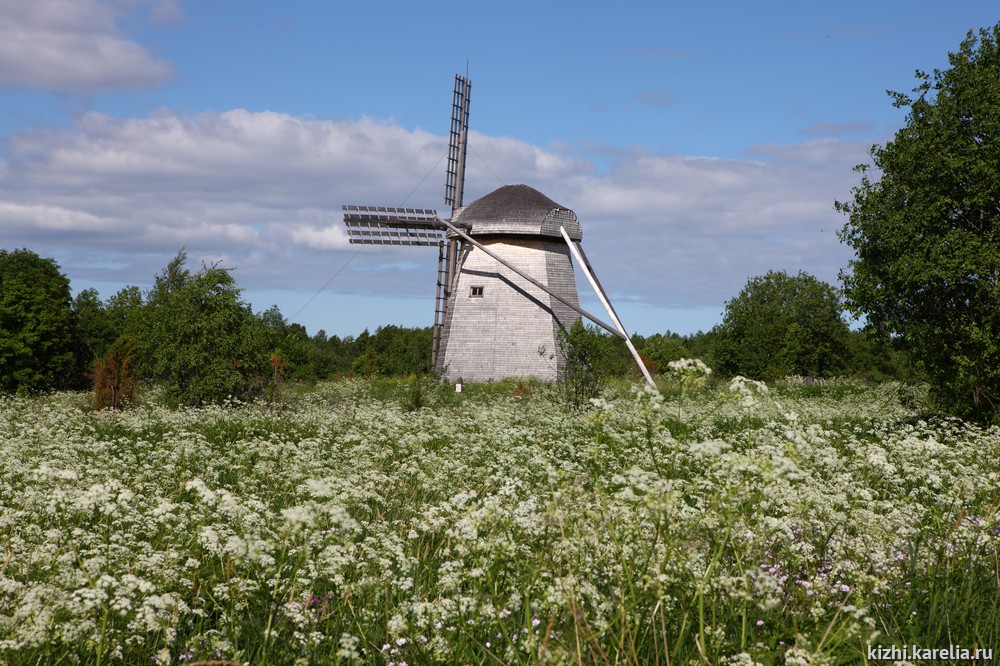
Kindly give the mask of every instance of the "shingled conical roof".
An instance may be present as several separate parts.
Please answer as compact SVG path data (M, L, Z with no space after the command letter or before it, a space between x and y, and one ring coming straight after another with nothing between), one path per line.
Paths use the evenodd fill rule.
M541 236L561 238L559 227L563 226L572 240L577 241L582 240L582 230L574 212L558 204L540 192L526 185L521 184L504 186L460 209L452 222L467 227L469 235L496 235Z

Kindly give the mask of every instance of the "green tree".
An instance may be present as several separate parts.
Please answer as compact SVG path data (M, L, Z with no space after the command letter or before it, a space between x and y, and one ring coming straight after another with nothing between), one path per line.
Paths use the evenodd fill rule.
M258 315L265 329L270 350L280 356L286 362L285 375L292 380L305 380L312 381L318 378L317 372L311 359L310 350L312 343L303 325L288 322L281 313L277 305L272 307Z
M432 327L406 328L389 325L378 328L370 343L378 354L380 373L387 376L402 376L410 374L421 375L429 373L431 369L430 361L432 338Z
M311 338L309 350L310 362L315 371L317 378L322 379L328 379L339 373L345 373L349 371L354 359L351 355L351 337L344 341L338 336L327 337L325 330L321 330Z
M850 353L850 364L849 373L854 376L872 381L887 381L894 380L912 383L921 383L926 381L919 373L906 350L900 348L898 339L887 339L863 330L852 330L848 342Z
M122 289L105 302L101 301L97 290L90 288L81 291L73 298L73 310L79 330L80 346L78 351L81 367L96 373L95 362L103 356L122 335L137 331L143 303L140 287L131 286Z
M684 336L682 339L685 347L688 351L688 357L702 360L710 367L714 368L718 367L715 357L715 350L718 340L719 328L718 326L706 332L700 330L695 333Z
M240 298L241 293L229 271L215 264L203 266L197 274L191 274L185 267L186 253L182 250L156 279L144 308L139 339L142 375L161 382L174 402L191 405L223 402L227 398L250 399L262 393L270 372L267 338L261 322Z
M102 355L121 333L111 321L96 289L88 288L77 293L72 302L72 308L76 318L81 340L84 346L82 353L83 358L89 360Z
M1000 24L988 30L970 31L957 52L949 54L950 69L915 74L919 83L910 94L890 93L895 107L908 109L905 127L883 146L876 145L869 151L876 172L866 165L857 166L863 177L850 202L837 202L836 208L850 217L839 237L858 253L849 271L842 274L847 302L856 314L866 316L868 328L883 337L898 337L927 375L939 405L959 416L994 422L1000 418L1000 149Z
M601 354L602 340L595 328L585 326L582 319L578 319L569 330L560 329L557 341L559 345L558 353L563 356L565 364L561 372L558 383L561 392L568 407L579 409L586 405L589 400L598 396L603 382L595 365Z
M727 303L722 324L718 327L714 350L714 360L719 371L726 374L741 374L752 378L770 380L793 374L816 376L828 376L844 369L848 359L848 340L849 328L843 317L840 297L833 287L804 272L792 277L784 272L772 271L763 276L752 278L738 296Z
M368 346L361 355L354 359L351 369L357 375L368 378L376 377L380 374L378 354L373 346Z
M79 333L73 312L69 280L61 273L58 264L52 259L46 259L26 249L12 251L0 250L0 391L34 391L79 387L83 379L77 356Z
M670 362L692 356L679 335L668 332L666 335L656 334L645 339L639 350L655 363L661 372L665 370Z
M406 328L390 325L379 327L373 336L366 330L355 339L348 338L342 341L335 337L326 342L324 346L341 358L331 358L328 364L341 372L344 360L350 359L350 368L354 373L364 376L389 376L422 375L431 373L430 356L432 333L432 327L416 328Z
M104 305L104 310L109 326L119 335L129 332L139 331L144 313L144 301L142 291L139 286L126 286L107 299Z

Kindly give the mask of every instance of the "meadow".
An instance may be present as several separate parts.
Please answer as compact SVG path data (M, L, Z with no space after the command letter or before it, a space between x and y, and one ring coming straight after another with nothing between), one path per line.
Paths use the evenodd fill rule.
M1000 430L925 415L920 387L835 380L816 386L795 378L769 386L746 380L708 381L693 364L653 392L623 383L610 386L582 410L567 409L556 386L504 383L454 388L412 381L348 380L290 391L280 401L171 410L149 389L131 410L95 412L81 392L0 399L0 664L710 664L719 666L865 664L872 646L1000 648Z

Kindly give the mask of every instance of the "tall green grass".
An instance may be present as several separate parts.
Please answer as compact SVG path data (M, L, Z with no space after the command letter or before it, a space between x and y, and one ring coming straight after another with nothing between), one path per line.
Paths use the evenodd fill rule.
M171 410L150 399L124 413L92 412L79 394L0 400L0 662L14 664L351 664L864 664L868 645L1000 647L1000 499L999 433L952 420L926 421L899 400L900 386L836 382L822 387L693 381L665 382L658 393L615 384L587 412L566 411L554 387L503 382L464 389L428 383L354 380L291 395L288 404Z

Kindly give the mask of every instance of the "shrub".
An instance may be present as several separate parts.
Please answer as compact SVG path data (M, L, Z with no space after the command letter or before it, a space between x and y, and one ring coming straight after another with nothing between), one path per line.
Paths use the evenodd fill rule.
M182 250L157 279L145 305L140 342L143 373L163 384L168 398L177 403L190 405L219 404L230 398L246 400L259 396L266 385L269 372L267 342L261 321L240 298L241 293L229 271L215 264L202 266L202 270L193 275L184 268L186 254Z
M843 317L840 296L833 287L804 272L791 276L786 273L772 271L763 276L752 278L738 296L727 303L723 323L716 329L718 336L714 354L716 366L722 373L768 380L779 379L787 375L830 376L843 370L847 365L849 328Z
M562 329L558 337L559 352L566 361L558 383L566 405L574 409L579 409L588 403L590 399L595 398L600 394L601 380L596 368L596 361L599 356L599 337L590 332L579 319L568 332Z

